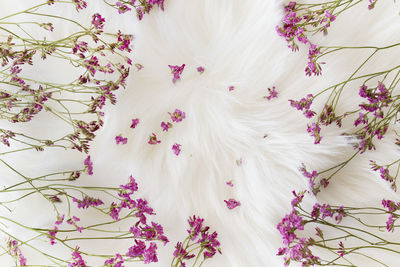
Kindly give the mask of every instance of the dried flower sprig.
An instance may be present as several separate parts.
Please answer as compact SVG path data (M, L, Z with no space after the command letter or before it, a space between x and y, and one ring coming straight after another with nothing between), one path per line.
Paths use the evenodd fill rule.
M382 231L392 232L400 225L395 225L396 220L400 217L399 211L400 207L400 203L396 203L392 201L383 199L382 204L383 208L377 207L365 207L359 208L355 207L333 206L326 204L315 203L311 210L307 210L301 206L306 192L297 193L293 191L294 197L292 201L292 211L284 217L277 227L282 236L283 245L276 254L284 257L285 266L287 266L292 262L299 262L306 266L318 265L321 266L356 266L351 261L351 256L356 255L362 257L371 264L387 266L384 259L380 260L370 257L368 252L370 249L381 250L386 253L399 254L399 243L391 240ZM317 255L313 252L312 247L318 247L318 252L325 251L330 252L322 255ZM375 220L387 218L386 224L376 225ZM311 237L312 230L315 230Z
M132 62L127 55L132 49L132 36L124 34L120 31L114 33L104 32L107 21L100 13L93 14L86 23L77 20L73 17L66 17L55 14L41 12L42 7L59 5L67 8L72 5L78 13L89 5L84 0L70 0L64 1L48 0L16 13L0 18L3 25L0 30L4 33L0 39L0 72L2 87L0 91L0 119L10 121L10 128L0 128L0 144L3 148L0 154L0 163L17 176L17 182L3 187L0 192L8 201L2 201L1 205L10 211L10 216L0 216L0 222L7 227L2 229L2 235L9 238L8 245L0 248L15 258L16 264L25 265L30 261L22 255L23 247L27 247L48 259L53 265L86 266L92 256L106 260L104 264L122 264L122 262L141 261L148 263L157 261L157 242L168 243L161 225L147 220L154 212L145 199L131 197L138 189L135 180L131 176L128 184L117 187L82 186L73 183L84 174L94 175L94 163L89 155L84 161L81 169L59 171L32 177L20 166L11 165L5 156L11 153L23 153L29 150L45 151L58 148L65 150L74 149L85 153L89 152L90 144L103 124L103 108L107 103L116 104L115 91L125 86ZM33 227L30 221L15 220L8 205L16 203L36 194L43 198L56 218L55 223L46 228ZM49 80L37 80L30 75L31 65L40 68L51 58L67 63L78 76L68 77L69 83L56 82ZM133 246L120 254L99 255L76 246L76 241L95 240L132 239ZM30 125L25 122L35 121L38 116L47 116L64 124L66 129L62 137L50 138L26 134L24 129L29 129ZM69 254L69 258L63 258L52 251L43 250L32 243L38 240L46 241L55 246L59 246ZM83 217L79 218L73 214L77 209L92 210L98 213L98 223L89 225ZM13 227L20 227L34 234L34 238L23 240L6 231ZM57 31L58 23L68 23L72 33L56 40L50 32ZM24 23L18 23L19 17L24 15L50 20L42 23L35 21ZM32 33L27 26L37 25L45 32ZM138 244L146 246L142 253L132 253ZM13 129L15 124L21 124L17 131ZM133 227L125 230L127 221ZM65 215L62 211L66 207L68 211ZM163 1L157 1L162 8ZM139 120L133 122L135 128Z
M194 259L193 266L202 266L205 260L212 258L217 252L222 253L220 247L220 243L217 239L218 235L217 232L209 233L210 227L203 224L205 219L195 216L188 218L188 223L190 227L187 231L189 235L183 242L178 242L175 247L174 256L171 266L176 267L180 266L185 267L188 260Z

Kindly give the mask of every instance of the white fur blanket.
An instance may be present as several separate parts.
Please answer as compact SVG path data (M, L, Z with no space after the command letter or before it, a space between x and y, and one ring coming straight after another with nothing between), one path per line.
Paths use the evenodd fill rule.
M352 145L341 135L349 126L325 128L321 144L316 145L306 131L307 119L289 105L288 99L299 99L309 93L314 93L348 76L365 55L359 52L338 54L327 59L321 77L305 77L306 51L291 52L283 39L278 36L275 29L283 15L283 1L267 0L165 0L165 11L155 10L140 22L130 13L123 16L104 10L102 4L90 11L103 12L111 26L134 34L134 59L145 67L130 77L127 89L119 91L117 105L106 107L105 125L94 141L90 153L94 166L94 176L86 177L82 184L119 186L132 174L138 181L141 195L145 197L156 211L156 220L163 225L171 243L159 249L159 262L153 266L169 266L175 244L186 237L187 218L195 214L205 218L205 222L219 234L223 253L206 262L204 266L283 266L283 259L275 255L282 242L276 226L283 216L290 211L291 191L307 188L307 182L297 168L303 163L313 169L324 169L345 160L353 151ZM366 152L339 173L328 188L317 196L319 201L353 206L378 205L383 197L396 199L389 186L370 170L369 160L389 161L398 157L400 153L391 146L395 135L392 130L372 153ZM367 11L366 4L344 14L333 24L327 37L315 37L315 43L335 45L385 45L397 41L400 28L399 6L390 1L381 0L373 11ZM45 154L28 153L22 158L10 157L9 161L34 173L66 167L80 166L85 156L74 153L49 152ZM47 214L41 200L30 199L14 207L13 216L41 227L50 227L54 221L53 214ZM176 108L186 112L186 118L167 132L162 132L160 125ZM397 52L367 67L373 69L394 64L400 56ZM168 65L186 65L180 80L174 84ZM355 91L344 91L345 100L338 109L356 105ZM229 211L223 202L232 197L241 202L241 206ZM163 141L154 147L147 144L148 136L154 132ZM64 76L63 66L48 66L50 75ZM116 145L114 139L119 134L128 137L127 145ZM274 85L279 97L268 101L264 98ZM11 257L3 254L0 258L1 266L12 265ZM135 130L129 129L131 118L140 118L140 124ZM182 145L180 155L176 156L170 148L176 142ZM26 256L32 264L46 264L35 258L27 251ZM52 127L42 128L39 122L32 131L54 131ZM126 248L126 243L112 242L113 249ZM84 243L103 251L101 242ZM4 180L13 179L8 170L2 170ZM17 228L14 233L24 239L24 232ZM323 103L316 103L313 109L320 111ZM196 71L201 65L206 69L202 75ZM225 185L228 180L233 180L234 187ZM355 260L359 266L364 266L361 259ZM38 77L44 75L42 70L37 70ZM394 258L390 266L396 266L397 262ZM14 9L10 1L6 8ZM7 211L2 210L1 215L7 215Z

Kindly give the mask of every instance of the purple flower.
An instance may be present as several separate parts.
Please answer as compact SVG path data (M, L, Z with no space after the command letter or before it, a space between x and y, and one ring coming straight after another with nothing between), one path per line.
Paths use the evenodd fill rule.
M180 146L181 148L181 145L177 143L175 143L172 147L172 149L174 153L174 154L178 156L179 155L181 151Z
M320 135L320 131L321 129L318 123L312 123L311 125L307 125L307 132L311 134L310 135L314 137L314 144L319 144L322 138Z
M230 181L226 182L227 185L231 187L233 187L234 186L232 182L233 181Z
M93 164L90 158L90 155L88 155L84 162L85 168L87 171L89 175L93 175Z
M89 206L96 207L101 205L104 204L103 201L97 198L89 197L90 196L86 196L82 199L84 200L79 200L75 198L73 198L73 202L76 202L78 208L87 209Z
M143 257L144 255L144 263L147 264L153 262L158 262L157 254L156 253L157 247L156 243L152 242L151 241L149 248L145 251Z
M181 122L182 120L186 118L186 116L185 112L182 111L178 109L174 109L176 110L172 113L173 114L169 113L173 122Z
M205 68L201 66L199 66L198 68L197 66L197 70L201 75L205 70Z
M228 209L233 209L241 205L242 204L238 201L235 201L237 200L230 198L232 199L226 200L223 201L226 203Z
M278 93L275 89L275 86L273 86L272 89L268 88L269 95L265 97L263 98L266 98L269 102L272 98L276 98L278 97Z
M120 144L120 143L124 144L128 144L127 143L128 138L125 138L121 136L123 135L119 135L115 137L116 143L116 144Z
M235 87L231 85L231 86L228 87L229 92L230 91L232 91L236 88Z
M140 121L139 122L139 118L134 118L136 119L132 119L132 122L130 128L134 129L138 125Z
M72 253L72 258L74 262L71 263L67 266L70 267L75 267L73 266L80 267L85 267L87 266L81 255L79 251L79 247L76 247L74 251Z
M124 260L122 256L118 253L113 258L107 259L104 263L105 266L119 267L123 267L122 263L124 263Z
M182 243L183 242L177 242L176 246L174 247L176 248L173 254L175 258L179 258L180 257L184 259L190 259L196 256L193 254L188 254L188 252L183 248Z
M168 131L168 129L173 127L173 126L170 122L164 123L166 122L162 122L161 125L161 126L163 130L164 131Z
M102 30L104 26L105 19L98 13L95 13L92 17L92 22L91 22L94 27L99 30Z
M144 254L146 249L146 245L144 241L138 240L135 239L135 243L137 244L128 248L128 253L127 251L126 256L134 258L135 257L140 257Z
M132 11L130 10L132 9L127 6L118 1L118 2L115 3L116 7L118 7L118 13L121 14L125 13L129 11Z
M148 145L149 144L153 145L157 144L162 142L158 140L157 141L157 136L153 133L151 134L153 135L149 137Z
M77 11L85 9L87 7L87 3L85 1L81 0L73 0L74 3Z
M182 73L185 67L185 64L181 65L183 66L174 65L176 66L168 65L171 70L171 72L173 75L173 80L172 80L174 84L177 80L179 80Z
M58 214L57 219L55 223L57 225L61 225L63 223L65 215L64 217L64 214L60 216Z

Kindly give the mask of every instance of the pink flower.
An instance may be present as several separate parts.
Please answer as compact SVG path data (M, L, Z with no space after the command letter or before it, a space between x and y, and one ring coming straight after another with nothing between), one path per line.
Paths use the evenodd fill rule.
M205 70L205 68L201 66L199 66L198 68L197 66L197 70L201 75Z
M121 14L128 12L126 11L131 11L131 8L127 7L129 6L124 5L120 2L119 1L115 4L117 8L118 6L118 13Z
M278 97L278 93L275 89L275 87L274 85L272 89L268 88L269 94L270 95L263 98L265 98L269 101L270 100L273 98L277 98Z
M233 187L234 186L232 182L233 181L229 181L225 183L227 184L225 185L231 186L229 187Z
M229 92L230 91L232 91L236 88L235 87L231 85L231 86L228 87Z
M94 27L99 30L102 30L104 26L105 19L98 13L97 13L92 16L92 22L91 22Z
M87 3L85 1L81 0L73 0L74 3L77 11L82 10L87 7Z
M135 129L133 128L137 128L136 127L139 123L140 122L138 118L134 118L136 119L132 119L132 122L130 128Z
M116 143L117 144L121 143L123 144L127 144L127 138L122 137L122 135L119 135L115 137Z
M307 132L311 134L310 135L314 137L314 144L319 144L322 138L320 135L320 131L321 129L318 123L312 123L311 125L307 125Z
M171 70L171 72L173 75L173 80L172 80L174 84L177 80L181 79L180 78L180 74L181 75L184 69L185 65L184 63L182 66L174 65L176 66L168 65Z
M169 113L173 122L181 122L184 118L185 120L186 116L185 112L180 111L182 110L174 109L176 110L172 113L173 114Z
M178 156L179 155L181 151L180 146L181 148L181 145L177 143L175 143L172 147L172 149L175 154L176 155Z
M90 158L90 154L85 160L84 163L85 167L86 165L85 170L86 168L89 175L93 175L93 164Z
M156 134L152 133L152 134L149 138L148 144L154 145L162 142L158 140L157 141L157 137Z
M162 122L161 125L161 126L163 129L163 131L168 131L168 129L173 127L173 126L170 122L164 123L166 122Z
M226 203L226 204L228 208L229 209L233 209L241 205L242 204L238 201L235 201L237 200L230 198L232 199L226 200L223 201Z

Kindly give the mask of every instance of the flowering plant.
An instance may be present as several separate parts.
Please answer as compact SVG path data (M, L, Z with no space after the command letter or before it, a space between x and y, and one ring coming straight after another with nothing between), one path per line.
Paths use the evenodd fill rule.
M289 47L294 51L299 50L300 43L308 48L308 61L305 71L306 76L322 75L322 58L348 50L364 50L371 51L346 79L319 91L316 95L308 94L300 100L288 100L291 106L302 112L304 116L312 121L307 125L306 130L313 138L316 145L323 142L322 129L333 124L342 129L342 125L353 125L346 127L343 134L347 136L354 151L348 158L323 171L310 170L303 164L298 168L308 181L308 188L300 193L293 192L292 212L284 217L277 227L282 236L284 246L277 253L284 256L285 266L294 261L301 262L303 266L320 265L358 266L352 260L360 256L374 264L386 266L384 258L375 257L368 253L371 249L398 254L398 244L381 231L386 228L386 232L393 232L397 227L395 223L398 217L398 204L383 197L382 206L370 207L360 207L338 206L316 203L310 211L301 204L307 193L316 196L333 182L334 176L357 157L368 151L375 151L376 143L383 139L388 132L397 133L394 128L396 123L400 102L396 88L399 82L399 65L391 66L386 69L368 73L364 71L366 65L376 58L382 51L389 50L395 51L400 43L396 43L386 46L321 46L311 41L313 35L320 33L327 34L331 24L351 8L365 8L372 10L377 5L377 0L369 0L368 6L363 6L366 1L346 0L338 0L324 3L308 4L289 2L284 9L285 14L281 25L276 28L279 35L284 37ZM399 159L393 158L392 162L379 164L374 160L370 161L372 171L379 172L380 178L387 182L391 189L396 191L396 182L399 171ZM357 107L343 111L342 102L345 89L355 91L359 94L359 103ZM325 96L323 110L317 111L312 108L313 102ZM397 138L392 145L400 145Z

